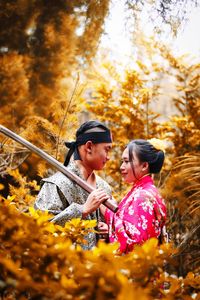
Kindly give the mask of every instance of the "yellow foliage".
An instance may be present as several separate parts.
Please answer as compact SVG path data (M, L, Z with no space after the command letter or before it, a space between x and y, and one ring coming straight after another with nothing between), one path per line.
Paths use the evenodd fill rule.
M174 146L171 151L172 157L189 153L196 153L199 146L199 64L188 66L180 59L175 58L164 46L151 42L143 41L142 46L150 58L148 62L136 60L137 69L127 69L123 77L112 63L106 62L88 75L90 92L90 97L84 99L76 90L75 77L76 69L80 61L90 60L96 49L105 16L108 10L109 1L66 1L65 6L59 1L47 8L45 4L32 1L0 2L0 11L3 23L8 24L0 29L3 48L8 49L0 56L0 74L2 79L0 89L1 106L0 113L1 123L20 134L58 159L63 160L63 140L72 138L78 121L78 113L85 105L92 115L105 122L112 130L114 141L112 158L108 164L107 179L114 185L117 198L122 199L119 191L127 189L121 183L119 172L121 151L128 141L134 138L158 138L170 140ZM158 245L155 239L150 240L127 255L120 256L117 250L119 244L106 244L100 241L96 247L90 251L83 251L79 244L84 243L84 235L94 229L96 223L76 219L66 223L64 228L50 222L51 215L34 210L31 206L39 187L35 179L39 159L34 156L28 158L25 164L21 165L30 153L1 136L1 171L8 174L6 168L10 166L9 173L12 177L12 183L9 182L10 194L7 199L2 197L0 205L0 298L5 299L113 299L188 299L200 297L199 275L192 272L180 279L176 268L171 274L166 273L166 267L178 254L171 244ZM190 172L184 172L171 176L166 198L174 211L170 216L171 226L177 236L185 236L185 240L179 243L180 257L191 241L191 222L198 220L198 210L193 211L194 218L188 218L183 224L185 209L192 198L192 209L198 208L199 182L199 172L198 165L190 165ZM173 99L180 113L161 125L157 119L158 115L150 109L152 101L156 100L160 92L159 80L165 72L176 79L177 97ZM47 164L40 161L39 175L43 177ZM160 52L160 56L166 63L160 63L152 58L156 56L155 50ZM17 169L19 164L28 177ZM6 180L0 186L3 192ZM196 251L194 238L191 243ZM27 213L23 212L26 207L30 207ZM178 268L184 264L180 259ZM82 28L82 35L76 32ZM169 156L167 161L174 161ZM192 162L196 164L197 157ZM193 256L192 250L188 255Z
M117 65L115 66L110 63L103 62L99 67L89 72L89 80L87 87L90 91L90 97L85 99L85 106L91 114L93 118L98 118L107 124L111 130L114 143L110 161L106 165L106 170L105 172L108 179L114 187L115 192L114 196L117 200L122 198L119 193L124 194L126 188L121 182L121 178L119 169L121 160L120 159L122 152L129 141L133 139L142 138L150 139L151 138L160 138L164 139L160 125L157 120L158 114L154 113L150 108L150 105L155 88L147 85L145 77L148 66L144 69L144 64L138 64L140 70L128 69L124 70L124 76L120 75L117 69Z
M192 63L188 64L183 57L176 58L168 48L152 39L147 39L141 34L137 40L137 50L141 61L136 58L135 67L124 69L124 74L120 73L120 69L118 64L110 62L97 63L93 70L90 70L88 77L88 87L90 92L83 100L87 109L91 114L92 118L97 118L105 122L112 131L114 143L110 161L106 164L106 179L113 187L113 196L120 201L128 188L121 182L120 169L120 157L125 146L131 139L144 138L152 141L159 140L165 141L165 145L155 144L156 148L165 150L165 160L161 174L154 176L154 180L166 200L168 211L168 228L171 238L182 251L176 256L179 273L184 274L191 270L199 271L199 249L197 245L199 238L199 160L200 114L200 82L199 77L200 65ZM172 106L171 116L160 115L152 111L152 107L156 108L158 102L165 101L165 105ZM157 117L168 117L168 121L160 121Z
M163 150L161 151L165 152L166 146L164 142L164 141L154 138L153 138L149 140L148 140L154 147L154 148L158 150Z
M108 11L109 0L97 1L77 1L70 1L63 3L59 1L47 8L46 3L34 1L19 1L11 3L0 2L0 13L3 26L0 27L1 41L0 74L1 79L0 96L1 100L0 109L1 124L20 134L58 159L63 161L63 140L71 138L77 125L77 113L80 109L77 92L72 98L74 91L74 82L76 78L77 68L81 62L87 63L95 53L102 30L105 17ZM17 148L16 144L6 140L4 147L6 155L12 155L13 160L5 162L11 166L14 159L20 159L15 150L11 152L12 147ZM36 176L38 160L29 158L26 164L26 170L32 178ZM41 160L39 174L43 176L42 164ZM81 28L82 34L76 33ZM6 173L6 165L3 172ZM14 164L13 168L18 167Z
M185 282L181 290L184 300L190 288L192 286L197 293L199 288L198 281L200 277L190 274L184 279L176 280L173 278L169 281L165 274L165 269L164 265L175 252L170 244L164 244L158 247L156 239L150 240L140 247L136 247L133 252L122 256L117 253L118 244L106 244L100 241L95 249L85 251L76 245L80 239L81 234L87 233L96 224L78 219L70 221L64 228L49 222L50 215L30 209L28 213L21 213L8 201L2 199L0 205L0 258L1 280L5 287L9 286L8 294L10 295L10 299L20 299L20 295L23 294L25 299L40 296L51 299L74 299L134 299L138 297L141 299L155 299L162 293L165 300L165 291L162 287L166 281L169 283L170 291L167 296L179 294L179 289L172 288L175 284L180 286L181 282Z

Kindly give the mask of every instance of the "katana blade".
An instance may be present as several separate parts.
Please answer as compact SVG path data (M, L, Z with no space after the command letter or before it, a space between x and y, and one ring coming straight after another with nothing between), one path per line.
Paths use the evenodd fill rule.
M33 152L46 161L51 165L68 177L68 178L76 183L86 191L90 193L95 189L87 183L85 181L75 174L69 171L64 165L48 154L33 144L28 141L2 125L0 125L0 132L19 143L24 146L32 152ZM118 206L114 199L111 198L110 200L106 200L103 204L112 211L115 212L118 210Z

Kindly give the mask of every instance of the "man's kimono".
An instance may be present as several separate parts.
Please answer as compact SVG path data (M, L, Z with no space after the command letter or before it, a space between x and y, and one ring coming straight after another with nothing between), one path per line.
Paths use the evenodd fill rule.
M50 177L42 180L42 186L35 203L35 208L44 211L46 210L56 216L51 220L55 223L64 226L67 221L76 218L82 218L83 204L87 201L88 193L78 185L69 179L63 174L59 171ZM80 245L85 249L90 249L95 246L97 241L95 233L92 232L85 236L87 243L86 245ZM101 188L105 190L108 194L111 194L111 188L102 178L95 174L96 178L96 188ZM73 161L66 167L69 171L75 174L83 179L79 170L74 161ZM88 220L92 220L96 219L98 223L100 219L99 210L98 210L88 215L85 219Z

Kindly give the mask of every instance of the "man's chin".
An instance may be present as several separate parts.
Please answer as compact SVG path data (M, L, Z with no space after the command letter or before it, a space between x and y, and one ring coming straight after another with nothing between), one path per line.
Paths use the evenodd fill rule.
M99 167L101 166L99 166L95 168L96 171L100 171L103 170L104 166Z

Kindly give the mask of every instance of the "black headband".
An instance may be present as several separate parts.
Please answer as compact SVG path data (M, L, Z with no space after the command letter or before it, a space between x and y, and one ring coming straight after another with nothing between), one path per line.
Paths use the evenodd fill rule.
M108 131L96 132L91 132L85 133L77 137L76 141L77 145L82 145L86 143L87 141L91 141L95 144L100 143L111 143L112 141L112 140L111 136L110 131L106 130Z
M73 153L74 153L74 159L77 160L81 160L81 158L78 151L78 146L83 145L88 141L92 141L94 144L103 143L112 143L112 139L111 135L110 130L106 130L108 131L94 132L83 133L82 135L81 135L77 137L76 141L72 142L65 142L66 147L70 149L69 150L65 159L64 165L67 166Z

